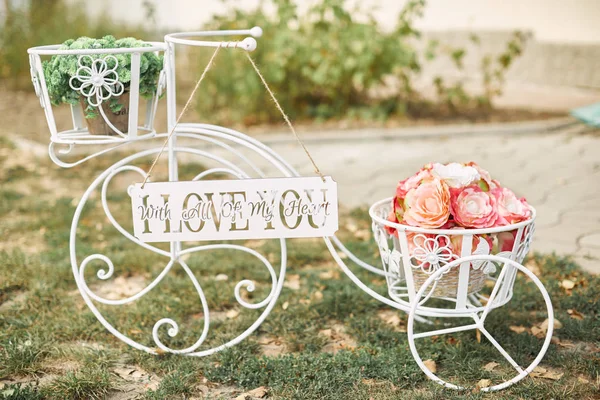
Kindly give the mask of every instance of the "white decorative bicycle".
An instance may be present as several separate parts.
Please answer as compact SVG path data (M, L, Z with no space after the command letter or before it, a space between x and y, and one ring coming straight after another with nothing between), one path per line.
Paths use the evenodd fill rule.
M107 197L112 180L122 173L131 173L145 181L149 175L135 163L143 158L160 154L163 148L153 147L130 155L110 166L93 181L80 200L74 215L70 235L70 256L75 281L84 300L101 324L119 339L137 349L152 353L160 351L195 356L206 356L238 343L248 336L265 320L277 301L283 285L286 269L286 242L278 239L281 262L277 270L262 253L242 245L223 243L185 247L182 242L172 241L168 251L140 241L113 217ZM165 36L165 41L148 43L149 47L87 50L61 50L59 45L29 48L32 80L50 129L49 154L54 163L65 168L71 168L126 145L156 139L167 140L169 181L179 181L179 160L184 157L198 159L212 166L194 176L193 180L205 179L216 174L224 174L234 179L274 176L298 177L297 171L280 156L259 141L232 129L201 123L180 123L177 119L175 61L175 46L214 47L252 51L262 31L257 27L247 30L173 33ZM417 342L422 338L469 330L479 330L518 372L513 378L482 390L502 389L522 379L538 364L548 348L552 334L553 318L552 306L547 292L537 278L521 264L528 251L533 234L534 218L512 226L482 230L447 231L419 229L391 223L385 219L392 200L384 200L370 207L374 236L381 255L382 267L373 266L357 258L336 237L324 238L327 247L341 268L358 287L377 300L408 314L408 341L415 360L428 377L447 387L457 389L462 387L444 381L427 368L420 357ZM265 298L255 304L244 300L241 290L253 291L257 283L249 279L239 281L234 290L235 299L242 307L263 310L257 319L240 334L223 344L212 348L201 347L209 335L210 313L202 286L185 260L190 254L219 249L241 252L253 257L265 268L270 278L270 290ZM171 318L163 318L155 322L152 331L153 347L140 343L129 337L108 321L96 305L101 304L118 307L138 300L153 290L176 267L182 268L196 289L203 311L203 328L196 342L186 348L174 349L164 344L160 337L163 324L172 338L179 333L179 324ZM81 240L78 235L82 212L98 192L104 214L112 226L131 242L163 258L164 266L148 285L134 295L118 300L108 299L94 292L86 282L85 272L91 263L105 265L95 273L101 281L115 277L115 266L108 255L93 253L80 260L77 249ZM511 301L516 276L519 271L531 280L540 291L546 305L548 327L542 348L528 367L521 367L485 328L487 315ZM57 128L42 65L42 56L77 55L79 59L78 73L70 80L70 86L100 110L100 115L115 135L94 135L85 127L82 107L71 106L73 126L65 131ZM115 68L109 68L120 54L131 54L128 128L126 132L119 130L101 109L110 96L124 92ZM155 93L147 102L144 122L139 125L140 95L140 59L144 52L164 53L164 62ZM388 286L388 296L381 295L361 281L343 260L349 259L359 267L385 278ZM494 236L502 233L512 234L515 242L509 250L493 254L480 238L484 235ZM417 322L430 327L432 318L470 318L474 323L416 333ZM154 123L158 101L166 89L169 134L155 132ZM62 160L77 146L89 146L94 152L74 161ZM241 41L220 42L200 40L206 36L251 35ZM452 254L444 245L458 236L461 243L461 255ZM488 297L482 294L490 278L493 283ZM397 233L390 235L385 228L394 228Z

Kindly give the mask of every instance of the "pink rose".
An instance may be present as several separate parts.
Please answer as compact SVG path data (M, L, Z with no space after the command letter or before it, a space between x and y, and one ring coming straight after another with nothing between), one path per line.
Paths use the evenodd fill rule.
M399 182L396 189L396 197L403 199L405 198L407 193L409 190L417 188L424 179L431 177L430 171L423 169L413 176Z
M394 210L391 210L387 218L386 217L387 221L389 221L394 223L398 223ZM394 235L396 233L396 229L392 227L385 225L384 228L386 232L390 235Z
M517 230L506 232L500 232L497 234L498 246L498 252L512 251L514 246L515 238L516 238Z
M486 228L494 226L498 219L498 215L496 202L496 198L489 193L484 191L478 186L473 185L462 189L456 189L452 190L451 205L451 211L456 222L463 227L474 228Z
M494 188L491 192L496 199L498 212L500 218L497 222L497 226L507 225L520 222L529 219L531 216L531 209L524 198L518 199L514 193L509 188Z
M438 228L443 225L448 221L450 214L450 192L448 186L441 180L437 178L430 178L422 182L419 186L408 191L404 200L404 211L403 220L409 225L427 228Z

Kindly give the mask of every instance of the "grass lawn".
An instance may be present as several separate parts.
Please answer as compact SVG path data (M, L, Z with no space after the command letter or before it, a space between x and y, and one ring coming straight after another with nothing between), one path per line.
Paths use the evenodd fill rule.
M154 356L130 348L105 330L83 302L74 282L69 257L69 228L78 199L93 178L118 159L116 155L103 156L75 169L61 170L47 159L16 150L8 140L0 140L0 373L0 399L201 399L205 398L336 399L444 399L460 398L537 399L600 399L600 277L584 273L570 259L535 254L526 264L538 274L552 297L558 323L550 349L534 375L497 394L484 394L475 389L465 392L450 391L428 380L411 357L405 332L406 316L368 297L340 272L320 239L288 240L288 274L280 299L265 322L242 344L208 357L196 358L165 354ZM217 251L192 254L187 262L204 288L211 314L211 327L203 349L220 345L236 336L253 323L262 310L249 310L239 306L233 295L235 284L244 279L256 279L257 291L245 295L248 301L258 302L269 292L270 278L260 263L242 253ZM179 322L179 334L170 338L164 326L158 333L162 342L173 348L184 348L196 342L202 330L204 316L196 293L185 272L177 265L159 286L137 302L122 306L98 306L108 320L127 336L155 348L151 333L155 322L167 316ZM92 290L106 298L130 297L150 282L165 266L164 258L154 255L123 238L106 220L97 195L92 198L80 221L77 252L79 260L95 251L108 255L115 264L115 275L103 282L95 273L106 266L100 262L89 263L85 276ZM470 331L451 335L437 336L419 342L422 357L446 380L474 384L485 378L496 383L515 374L489 343ZM512 302L490 314L488 328L518 362L529 363L541 348L543 332L543 299L532 284L518 277ZM342 237L350 249L368 262L377 262L376 248L369 234L370 223L365 209L349 211L341 217ZM116 219L126 221L131 210L124 190L129 180L116 178L108 202ZM246 241L277 266L281 257L278 240ZM363 270L357 274L380 293L385 293L385 281ZM187 163L181 170L181 179L190 179L203 167Z

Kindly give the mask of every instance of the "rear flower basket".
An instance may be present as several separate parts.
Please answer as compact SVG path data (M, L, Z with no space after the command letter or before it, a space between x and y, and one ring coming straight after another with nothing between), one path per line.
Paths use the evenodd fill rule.
M106 144L130 141L152 136L156 133L153 125L158 101L164 90L166 77L163 65L162 54L166 48L163 43L145 42L130 38L116 40L113 36L107 36L101 39L80 38L76 40L69 40L62 45L42 46L29 49L31 72L34 88L44 110L51 135L51 142L70 145L79 144ZM62 104L70 104L72 116L72 129L61 130L57 126L53 108ZM142 99L147 100L143 125L138 123L140 111L142 107Z
M522 199L517 199L512 192L490 178L488 173L475 164L466 165L454 164L428 164L418 174L399 183L395 197L379 201L371 207L370 213L373 223L373 230L386 274L389 296L397 301L411 301L415 294L432 274L449 263L457 264L436 280L427 292L427 298L434 297L453 301L475 295L483 289L489 276L494 274L499 266L497 262L486 260L467 261L460 264L460 259L468 256L493 255L522 262L529 249L534 229L535 210ZM513 294L508 291L504 295L509 297ZM511 282L506 287L513 287Z

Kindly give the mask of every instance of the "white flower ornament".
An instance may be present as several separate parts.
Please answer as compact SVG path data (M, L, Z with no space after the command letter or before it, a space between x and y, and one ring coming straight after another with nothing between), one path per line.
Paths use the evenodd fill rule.
M69 84L71 88L86 97L89 104L94 107L98 107L102 102L114 96L120 96L124 91L124 85L118 81L118 75L116 71L118 64L116 57L109 55L103 58L94 59L88 55L78 57L78 63L79 67L75 75L69 79ZM86 57L90 59L91 66L83 65L82 60ZM114 67L108 68L107 60L114 59ZM82 84L78 86L74 85L74 80L78 81Z
M435 238L429 238L422 234L419 234L414 237L413 241L416 246L412 253L412 257L419 263L415 265L411 262L413 268L421 268L422 271L427 274L431 274L457 257L449 247L450 241L448 237L444 235L440 235ZM440 239L445 239L446 245L441 246L439 242Z

